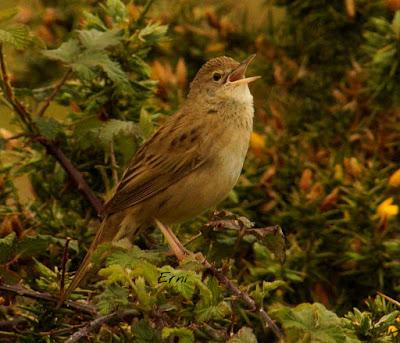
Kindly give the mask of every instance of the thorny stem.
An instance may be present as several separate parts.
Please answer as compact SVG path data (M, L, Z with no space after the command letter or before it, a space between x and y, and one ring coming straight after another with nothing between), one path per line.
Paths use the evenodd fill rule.
M44 292L39 292L32 290L26 288L19 285L8 285L4 283L3 284L0 279L0 291L11 293L21 296L36 299L57 303L59 300L59 298L48 293ZM87 305L79 303L70 300L64 301L63 307L70 308L86 314L92 315L96 315L97 313L96 309L91 305Z
M125 317L130 316L138 316L140 313L136 310L131 309L127 310L121 312L117 311L110 314L99 317L95 319L82 328L80 329L70 336L68 338L64 343L74 343L78 341L82 338L86 336L91 332L95 330L104 324L110 322L114 320L121 320Z

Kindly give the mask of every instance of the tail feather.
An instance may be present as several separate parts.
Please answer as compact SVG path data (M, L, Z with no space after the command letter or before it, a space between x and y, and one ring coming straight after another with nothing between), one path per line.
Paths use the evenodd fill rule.
M104 242L111 240L113 235L110 238L110 232L114 231L114 228L109 227L109 218L105 218L98 229L95 237L92 242L88 251L85 256L83 261L77 271L72 281L67 288L60 296L57 308L58 307L62 306L63 303L79 285L84 277L90 270L92 267L91 260L94 253L98 245Z

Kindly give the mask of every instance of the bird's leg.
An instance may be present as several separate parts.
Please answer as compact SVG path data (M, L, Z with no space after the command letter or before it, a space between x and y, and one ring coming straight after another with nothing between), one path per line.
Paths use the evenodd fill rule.
M171 249L179 261L181 261L187 256L191 254L182 244L172 231L168 226L166 226L158 220L154 219L155 223L162 233L166 239Z

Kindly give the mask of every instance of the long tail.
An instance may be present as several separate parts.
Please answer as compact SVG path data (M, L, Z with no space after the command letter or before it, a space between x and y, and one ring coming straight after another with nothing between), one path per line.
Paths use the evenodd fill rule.
M79 285L84 277L90 270L92 266L91 260L94 252L99 244L112 240L114 235L113 232L115 232L118 226L110 220L113 217L106 217L102 222L100 226L97 231L96 235L92 242L88 251L85 256L83 261L77 271L72 281L66 290L61 294L57 307L61 307L63 303Z

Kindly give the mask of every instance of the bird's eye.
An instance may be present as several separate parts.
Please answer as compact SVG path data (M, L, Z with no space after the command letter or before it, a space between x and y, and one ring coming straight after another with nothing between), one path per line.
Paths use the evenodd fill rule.
M222 74L218 72L214 72L212 77L214 81L218 81L222 78Z

